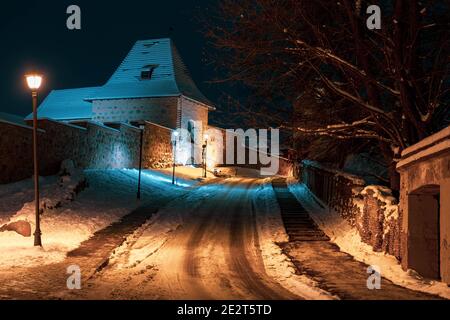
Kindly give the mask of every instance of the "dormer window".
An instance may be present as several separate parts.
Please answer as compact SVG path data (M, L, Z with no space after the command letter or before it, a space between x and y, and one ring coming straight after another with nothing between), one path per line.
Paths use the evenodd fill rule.
M153 75L154 71L157 67L156 65L148 65L150 66L145 66L141 71L141 80L151 80L151 79Z

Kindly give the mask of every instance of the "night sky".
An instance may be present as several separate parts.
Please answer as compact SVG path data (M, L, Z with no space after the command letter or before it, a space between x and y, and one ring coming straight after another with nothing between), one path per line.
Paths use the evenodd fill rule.
M121 1L68 1L62 0L54 1L42 0L11 3L2 3L0 14L0 32L1 36L0 63L1 78L0 83L0 111L21 115L26 115L31 112L30 93L26 86L23 75L30 70L38 70L45 75L45 82L40 94L41 101L50 90L103 85L109 78L131 48L135 41L163 37L171 37L176 45L199 88L210 99L215 102L215 89L205 82L211 79L212 67L204 63L204 54L208 49L197 18L205 11L204 6L211 5L212 1L190 0L139 1L135 0ZM66 28L66 8L73 4L80 6L82 13L82 30L71 31Z

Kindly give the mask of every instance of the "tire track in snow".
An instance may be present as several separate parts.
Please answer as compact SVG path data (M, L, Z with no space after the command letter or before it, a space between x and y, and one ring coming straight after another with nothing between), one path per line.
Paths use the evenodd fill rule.
M269 300L296 299L297 297L273 281L269 280L265 274L261 273L254 269L255 263L250 262L248 256L253 256L253 258L262 269L262 258L260 255L259 245L254 207L250 204L252 195L250 189L254 187L254 180L246 185L246 193L242 192L239 196L239 201L235 201L232 209L233 213L229 230L229 253L227 257L230 266L233 272L238 275L245 288L258 299ZM247 205L243 208L249 208L251 212L245 212L239 207L247 201ZM247 244L253 243L253 250L249 249Z
M188 277L193 278L192 283L196 286L196 290L199 290L204 293L208 290L207 289L202 280L201 268L202 266L200 262L199 253L207 244L207 243L215 240L212 234L213 229L218 226L223 229L223 223L219 221L223 217L217 212L218 206L216 200L220 201L226 197L233 191L233 186L239 182L235 181L228 182L228 180L225 182L227 187L225 193L215 194L215 197L206 199L203 203L202 208L203 213L195 217L193 223L195 224L190 237L187 243L184 261L184 270ZM206 235L208 238L203 241ZM212 299L211 295L208 296Z

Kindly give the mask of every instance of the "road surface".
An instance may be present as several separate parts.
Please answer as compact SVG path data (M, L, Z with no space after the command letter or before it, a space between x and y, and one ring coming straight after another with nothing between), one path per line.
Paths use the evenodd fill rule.
M106 268L89 281L88 287L76 294L80 298L114 299L258 299L266 300L277 299L300 299L266 274L263 264L252 203L252 199L260 181L253 179L228 179L216 183L198 188L190 193L188 197L175 201L169 209L161 211L160 215L145 228L141 230L121 248L116 256ZM155 244L149 249L149 243ZM179 215L182 220L177 222Z

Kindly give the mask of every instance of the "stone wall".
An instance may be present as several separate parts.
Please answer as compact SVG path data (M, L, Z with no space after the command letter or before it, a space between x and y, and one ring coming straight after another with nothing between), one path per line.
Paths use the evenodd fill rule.
M171 128L176 128L177 126L178 103L180 98L176 97L163 97L161 98L120 99L114 100L100 100L94 101L92 106L93 110L93 120L104 123L112 122L121 123L140 121L150 121Z
M66 159L71 159L79 166L84 167L84 157L86 156L87 136L87 130L84 128L76 126L64 124L49 120L39 120L39 128L45 131L39 140L38 144L39 158L39 171L41 175L51 175L59 170L61 162Z
M171 141L172 131L171 129L152 123L146 121L145 128L145 132L143 142L143 166L149 168L167 168L173 166L173 150Z
M362 241L370 245L375 252L384 252L394 256L399 260L401 259L400 240L401 240L400 231L400 224L398 202L392 195L391 190L385 187L379 186L368 186L361 191L356 193L353 201L354 205L353 218L349 221L353 222L361 237Z
M202 164L202 146L204 143L204 136L206 131L208 127L208 117L209 111L206 106L195 101L182 96L180 99L180 118L179 127L188 130L190 121L195 121L193 135L194 135L193 139L196 146L193 150L194 154L192 156L196 164Z
M208 126L207 132L209 136L209 140L207 154L207 163L209 168L220 167L231 167L236 166L259 170L264 167L268 167L268 166L261 164L257 150L253 149L245 148L245 159L244 163L238 163L237 144L238 144L237 137L234 140L234 150L228 149L226 141L226 130L224 129L212 126ZM284 176L293 176L293 163L288 159L281 157L276 157L279 163L277 175ZM227 153L232 153L231 158L234 158L234 164L227 164ZM254 163L249 160L253 157L258 160Z
M24 179L29 177L33 171L32 136L32 128L8 123L6 122L0 122L0 183L8 183ZM43 135L42 131L39 132L39 138Z
M190 99L183 97L181 99L181 120L180 127L187 129L189 120L194 120L202 123L201 136L203 136L203 132L207 129L209 120L208 118L209 112L207 108L202 104L196 102Z
M38 148L40 175L52 175L57 173L63 160L72 159L76 165L82 168L99 169L128 168L137 168L139 164L140 142L140 130L127 124L121 124L113 128L92 122L87 122L84 127L77 126L49 120L39 120L39 129ZM8 183L31 177L33 173L32 146L32 128L28 126L21 126L0 121L0 184ZM143 135L143 168L158 168L170 166L172 154L170 138L172 130L147 122Z
M138 167L140 133L139 129L125 124L121 124L118 130L102 125L92 123L88 123L87 130L87 139L85 156L81 158L82 167L86 168L101 169L134 168Z
M363 242L371 246L374 251L387 253L401 259L400 240L400 228L401 220L399 216L398 201L393 197L390 189L380 186L365 186L364 180L356 176L325 167L315 162L309 161L304 161L299 167L300 172L298 174L303 182L319 199L325 203L337 214L347 221L352 227L356 228Z
M72 159L78 167L96 169L129 168L134 168L138 165L139 147L139 129L123 124L116 129L92 122L88 122L85 128L59 122L48 120L40 120L39 127L46 131L40 143L40 151L41 170L42 174L47 175L54 174L59 168L61 161L68 159Z

